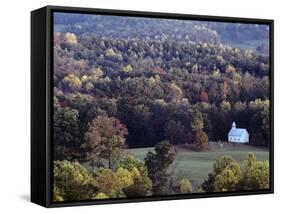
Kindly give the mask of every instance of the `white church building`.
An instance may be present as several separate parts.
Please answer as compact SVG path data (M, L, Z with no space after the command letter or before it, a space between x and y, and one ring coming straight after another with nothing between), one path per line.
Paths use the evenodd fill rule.
M249 134L246 129L240 128L236 128L236 126L235 122L233 122L232 127L228 134L228 141L232 143L239 143L243 144L245 143L249 143Z

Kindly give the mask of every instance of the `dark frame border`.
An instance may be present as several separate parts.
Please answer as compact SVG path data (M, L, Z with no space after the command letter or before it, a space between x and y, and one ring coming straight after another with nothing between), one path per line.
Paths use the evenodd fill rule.
M84 205L111 204L118 203L139 202L154 201L169 200L186 199L203 198L216 197L235 196L250 195L274 193L274 91L273 93L274 85L274 21L267 19L257 19L233 17L210 16L196 15L192 15L169 13L149 12L102 9L96 9L73 7L51 6L46 6L46 23L47 27L46 44L46 59L47 63L46 68L47 72L46 73L46 107L47 111L46 114L47 118L46 125L46 129L47 133L46 138L47 145L46 146L46 159L47 163L46 172L47 177L46 180L46 206L49 207L76 206ZM106 199L79 201L55 202L52 201L53 191L53 151L52 147L53 143L52 141L53 107L53 12L75 13L82 14L90 14L109 15L135 17L143 17L167 19L195 20L200 21L208 21L253 24L262 24L269 25L270 29L270 114L271 118L270 125L270 146L269 150L270 152L269 156L270 168L270 188L266 190L261 190L234 192L204 193L198 193L162 196L153 196L130 198Z

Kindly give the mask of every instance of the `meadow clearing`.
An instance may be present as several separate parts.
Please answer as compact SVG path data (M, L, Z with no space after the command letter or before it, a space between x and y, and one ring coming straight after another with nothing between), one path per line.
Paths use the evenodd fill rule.
M217 159L224 155L228 155L233 157L237 162L242 163L246 158L247 154L251 152L255 154L257 160L269 160L269 151L265 148L248 145L236 145L226 144L221 148L219 147L213 148L207 151L203 151L199 152L191 149L183 145L176 146L176 157L174 162L172 166L172 171L174 175L174 181L176 181L186 177L189 178L192 183L193 187L193 191L197 191L202 183L207 177L209 172L212 170L213 164ZM134 156L139 159L144 160L145 157L148 151L152 151L155 149L152 147L148 148L128 149L128 153Z

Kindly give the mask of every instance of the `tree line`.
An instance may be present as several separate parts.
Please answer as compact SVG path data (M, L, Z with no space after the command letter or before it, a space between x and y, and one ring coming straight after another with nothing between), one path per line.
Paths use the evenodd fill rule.
M154 150L148 152L143 162L131 156L122 156L114 166L104 165L94 169L81 164L76 161L72 162L66 160L54 162L54 177L53 200L57 202L62 201L71 201L131 197L141 197L155 195L161 196L172 194L189 194L193 192L229 192L253 190L261 190L270 188L269 173L269 165L268 161L257 161L255 155L250 153L242 164L237 163L231 156L223 156L214 162L212 171L207 178L198 189L194 189L191 181L187 178L178 179L174 177L172 167L175 157L173 146L166 141L158 143Z

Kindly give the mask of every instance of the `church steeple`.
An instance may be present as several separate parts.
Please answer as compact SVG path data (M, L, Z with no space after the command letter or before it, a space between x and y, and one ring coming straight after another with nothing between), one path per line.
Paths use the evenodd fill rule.
M234 121L232 124L232 128L236 129L234 128L236 128L236 123Z

